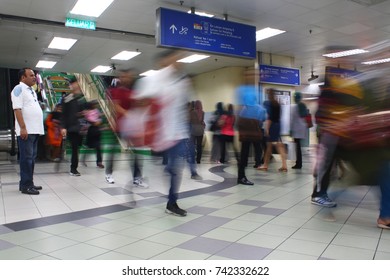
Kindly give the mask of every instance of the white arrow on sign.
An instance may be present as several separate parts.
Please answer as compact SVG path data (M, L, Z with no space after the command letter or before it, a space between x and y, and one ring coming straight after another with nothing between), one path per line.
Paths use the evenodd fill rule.
M170 30L171 28L173 35L177 29L177 28L173 23L172 26L171 25Z

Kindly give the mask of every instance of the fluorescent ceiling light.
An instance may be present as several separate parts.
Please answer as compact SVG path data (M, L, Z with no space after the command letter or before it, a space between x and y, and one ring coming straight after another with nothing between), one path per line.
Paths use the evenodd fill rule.
M37 63L36 67L39 68L48 68L50 69L54 67L54 65L58 62L52 61L47 61L41 60Z
M390 62L390 58L384 58L386 59L382 59L370 61L362 62L362 64L371 65L379 64L384 63Z
M191 63L208 58L210 56L204 55L194 54L179 60L177 62L187 63Z
M112 69L112 67L110 66L104 66L100 65L91 70L91 72L104 73L105 73Z
M157 74L155 73L159 71L156 70L150 70L146 71L140 74L140 76L151 76L155 74Z
M122 60L129 60L134 57L140 54L141 54L141 52L129 51L123 51L119 53L111 58L111 59Z
M78 1L70 12L72 14L82 15L86 16L95 17L99 17L108 7L113 1L114 0L78 0Z
M282 30L281 30L268 27L257 31L256 32L256 41L258 41L271 37L287 32Z
M352 50L342 51L333 53L325 54L323 54L323 56L331 58L335 58L349 56L358 54L367 53L368 51L361 49L354 49Z
M65 50L69 50L75 43L78 40L69 38L54 37L50 44L49 44L48 48L55 49Z
M200 16L209 17L211 18L214 17L214 16L215 15L204 12L199 11L195 11L195 14ZM187 12L190 14L193 12L190 10Z

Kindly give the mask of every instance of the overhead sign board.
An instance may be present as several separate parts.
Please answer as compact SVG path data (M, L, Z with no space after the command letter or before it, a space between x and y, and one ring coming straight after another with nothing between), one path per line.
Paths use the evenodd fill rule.
M157 46L170 47L217 54L253 59L256 58L256 28L253 26L237 23L225 20L211 18L163 8L157 9L157 31L156 42Z
M277 84L295 86L299 86L300 84L300 73L299 69L282 67L267 65L260 65L260 82L263 83Z
M94 30L96 29L96 22L88 20L84 20L72 18L66 18L65 25L65 26L70 27L85 29Z

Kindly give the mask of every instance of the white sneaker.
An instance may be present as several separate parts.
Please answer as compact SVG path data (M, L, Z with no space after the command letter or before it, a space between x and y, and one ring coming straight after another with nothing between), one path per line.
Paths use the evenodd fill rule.
M316 205L330 208L335 207L338 205L333 201L326 195L325 195L321 197L314 197L311 199L311 203Z
M144 182L142 178L136 178L133 180L133 184L137 187L142 188L149 188L149 185L145 182Z
M107 174L106 176L105 174L105 178L107 182L107 183L112 184L115 182L113 177L112 174Z

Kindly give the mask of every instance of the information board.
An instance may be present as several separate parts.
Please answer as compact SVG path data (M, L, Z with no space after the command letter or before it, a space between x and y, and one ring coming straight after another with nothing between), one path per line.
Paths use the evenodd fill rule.
M260 65L260 82L263 83L277 84L295 86L299 86L300 84L300 73L299 69L282 67L267 65Z
M171 47L218 54L252 59L256 58L256 28L253 26L237 23L225 20L211 18L163 8L157 9L157 19L156 28L157 32L156 41L157 46Z

